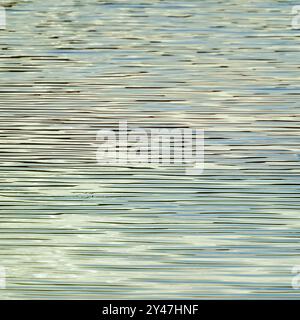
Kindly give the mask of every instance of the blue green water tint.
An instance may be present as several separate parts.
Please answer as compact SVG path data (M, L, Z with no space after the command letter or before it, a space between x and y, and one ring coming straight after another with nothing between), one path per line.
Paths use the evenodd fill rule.
M7 11L7 29L0 31L0 180L0 265L7 269L7 288L0 291L1 299L34 299L233 298L300 298L300 291L292 288L292 266L300 265L299 248L300 227L299 192L299 48L300 30L291 30L291 11L294 1L149 1L44 0L22 1L3 1ZM99 166L96 162L96 134L99 129L117 125L120 119L126 119L130 125L141 127L188 127L205 129L205 171L201 176L186 176L184 168Z

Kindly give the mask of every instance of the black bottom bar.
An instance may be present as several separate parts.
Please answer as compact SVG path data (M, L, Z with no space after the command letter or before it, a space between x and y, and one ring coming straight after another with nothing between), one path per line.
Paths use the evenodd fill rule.
M299 308L299 300L284 300L286 301L275 300L271 301L261 300L256 301L252 300L235 301L231 300L126 300L94 300L90 301L84 300L60 300L56 301L52 300L44 300L40 301L34 300L27 301L19 300L17 301L0 301L0 309L4 319L5 314L11 319L42 319L45 317L55 320L60 319L80 319L84 320L115 319L170 319L176 317L180 317L180 319L207 319L220 318L225 316L231 318L242 319L246 316L255 319L261 316L262 311L267 312L269 317L274 314L278 317L285 318L289 312L297 312Z

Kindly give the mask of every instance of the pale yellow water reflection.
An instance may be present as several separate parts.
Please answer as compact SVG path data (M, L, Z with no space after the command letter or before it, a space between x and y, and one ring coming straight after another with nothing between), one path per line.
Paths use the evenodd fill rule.
M299 291L292 288L292 266L300 264L299 251L300 222L299 209L299 31L290 28L292 1L159 1L34 0L3 2L7 12L7 29L0 31L0 104L1 112L0 137L1 159L0 264L7 269L7 288L0 291L1 299L195 298L299 298ZM129 124L141 127L185 126L205 129L206 140L205 169L203 176L186 176L184 168L146 168L102 167L97 165L95 157L96 130L117 124L119 119L126 119Z

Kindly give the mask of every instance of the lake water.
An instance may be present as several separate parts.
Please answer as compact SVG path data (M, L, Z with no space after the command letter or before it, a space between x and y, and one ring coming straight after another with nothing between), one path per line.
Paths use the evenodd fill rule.
M299 192L299 42L300 30L291 29L291 11L295 1L203 1L113 0L19 1L0 1L6 7L7 29L0 31L0 110L0 180L0 265L6 269L6 289L0 290L1 299L76 299L251 298L300 298L300 289L292 288L292 267L300 265L299 248L300 227ZM182 167L104 167L97 164L95 140L97 130L117 124L120 118L137 127L182 127L201 128L205 130L205 169L202 175L188 176Z

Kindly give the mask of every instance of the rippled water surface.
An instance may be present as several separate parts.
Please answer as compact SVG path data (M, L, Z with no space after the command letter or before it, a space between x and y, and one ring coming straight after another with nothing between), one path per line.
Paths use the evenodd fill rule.
M299 202L299 48L300 30L292 30L290 26L293 1L230 1L88 0L43 0L21 1L0 1L6 7L7 29L0 31L0 161L1 199L0 228L0 264L6 268L8 287L0 292L1 299L26 299L181 298L299 298L300 291L292 288L292 266L300 265L299 248L300 227ZM97 130L115 125L119 119L126 119L130 125L142 127L188 127L205 129L205 169L203 175L187 176L183 168L98 166L95 156L95 139Z

